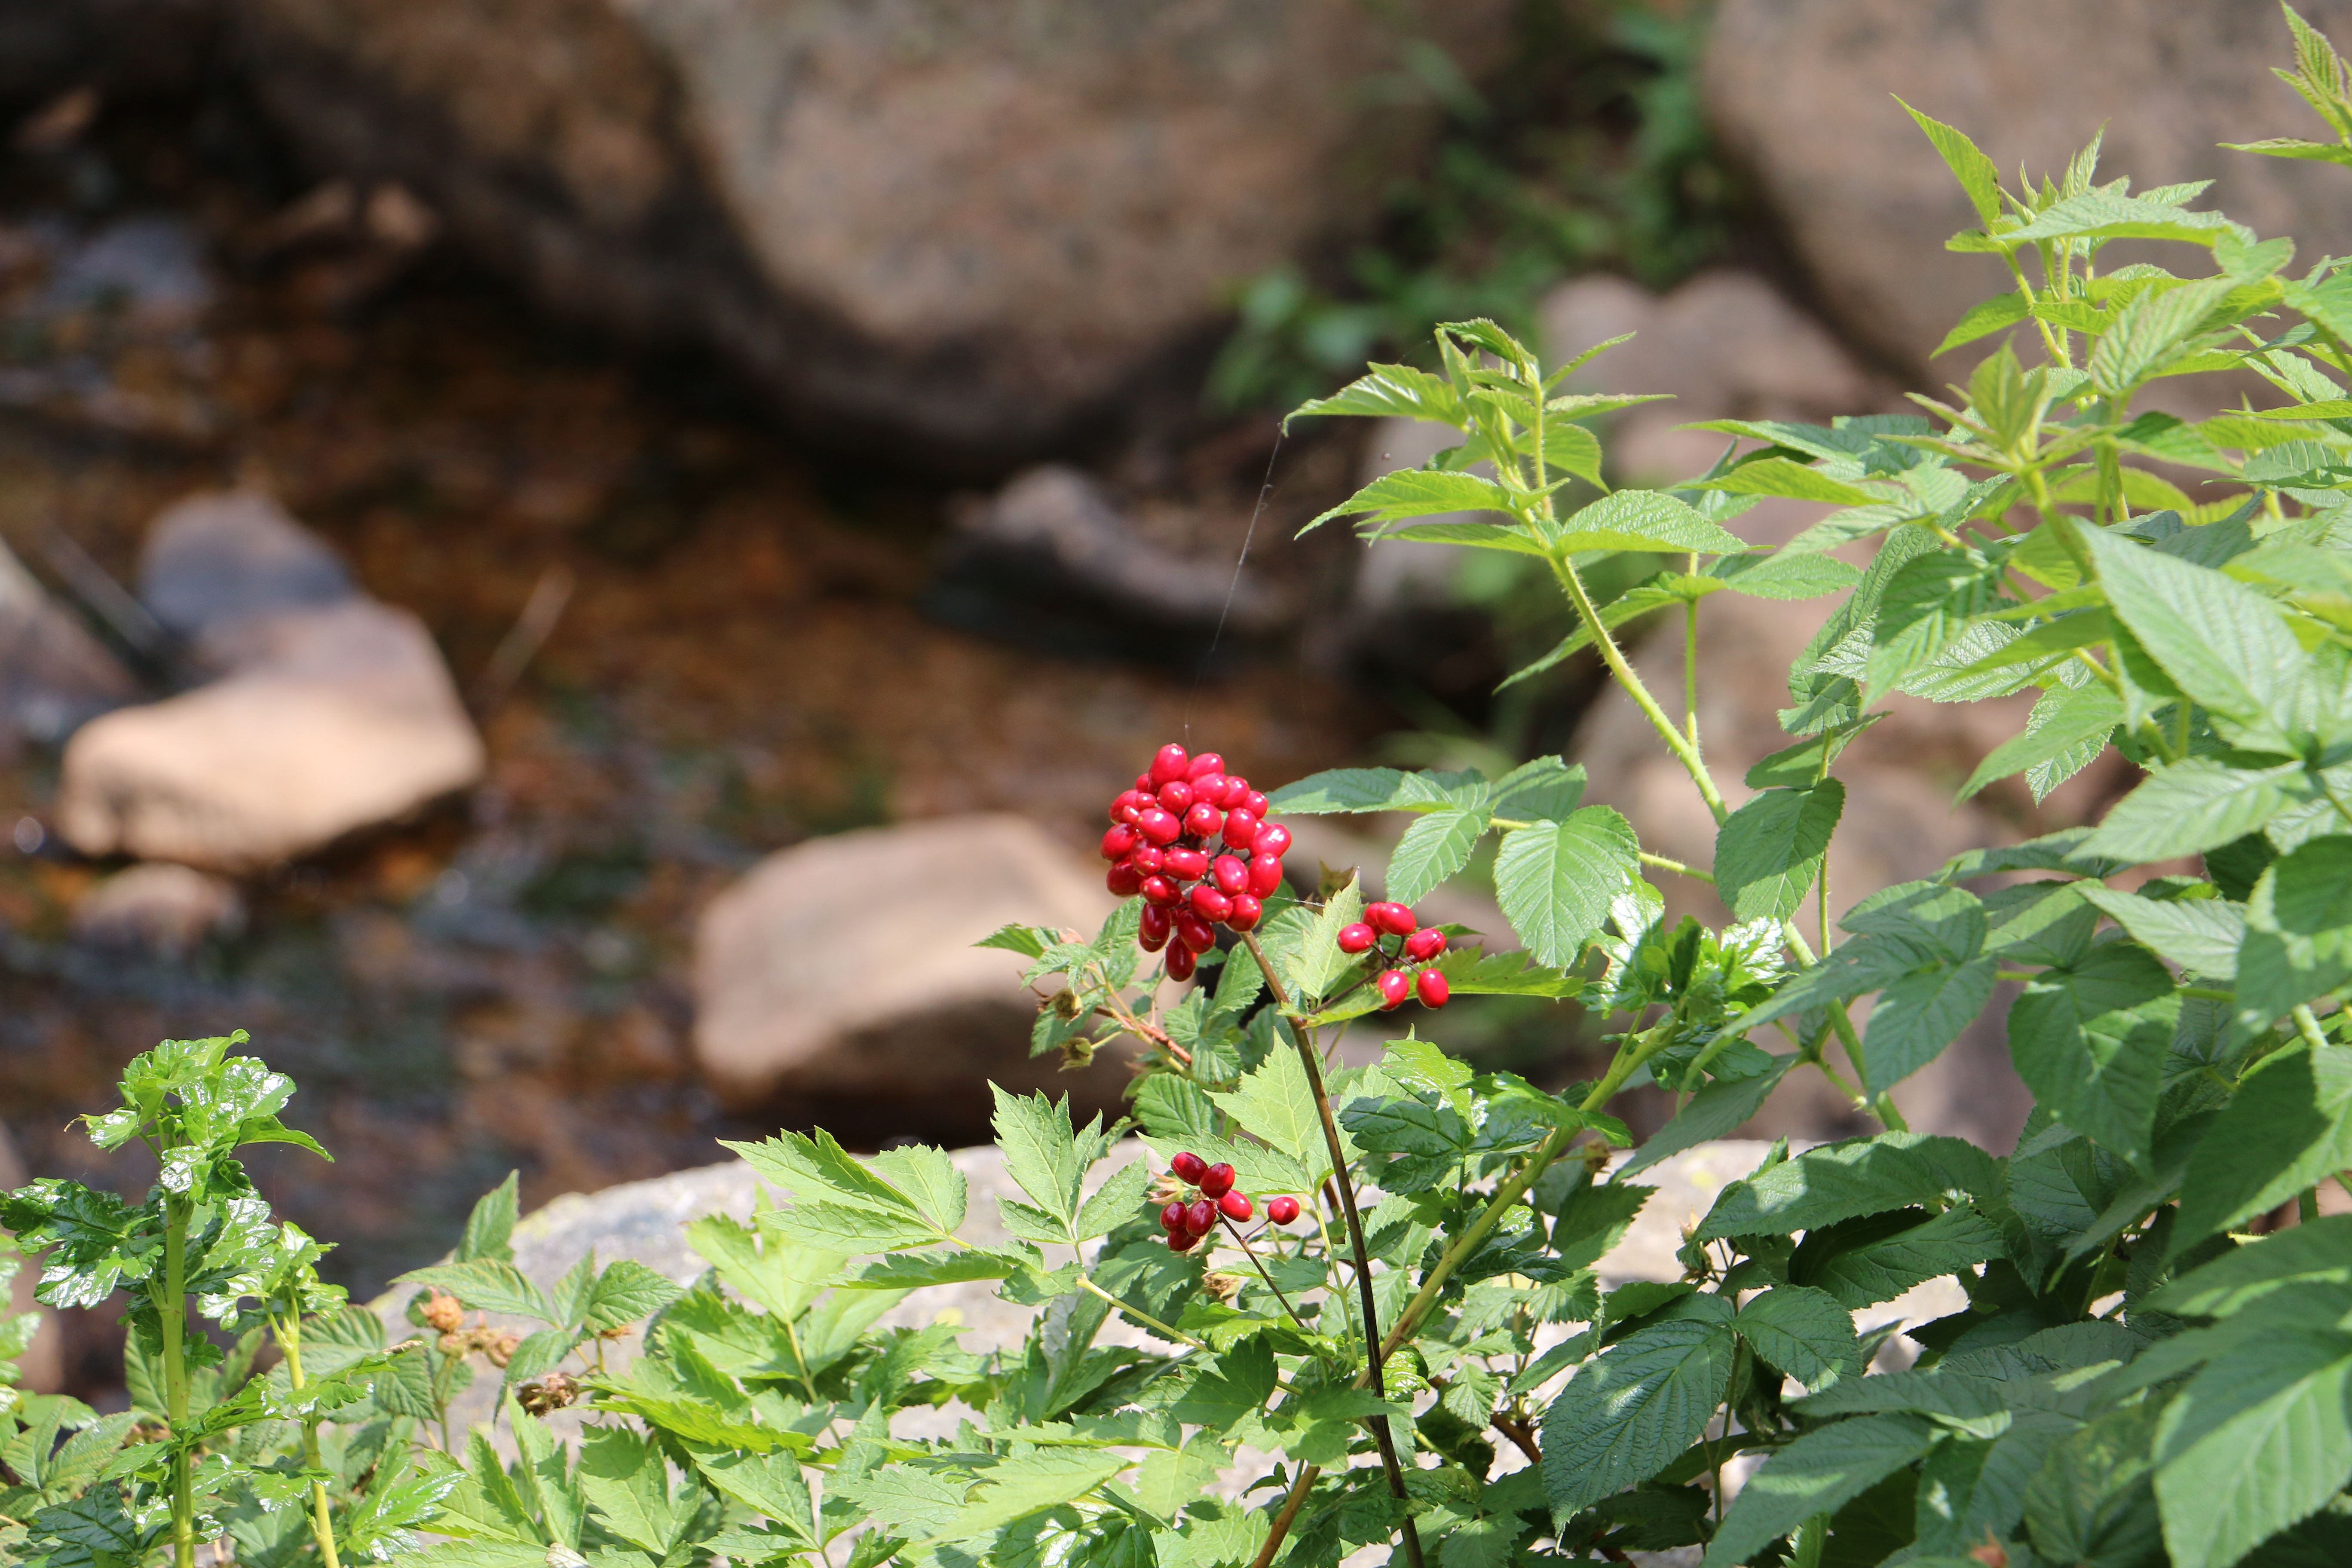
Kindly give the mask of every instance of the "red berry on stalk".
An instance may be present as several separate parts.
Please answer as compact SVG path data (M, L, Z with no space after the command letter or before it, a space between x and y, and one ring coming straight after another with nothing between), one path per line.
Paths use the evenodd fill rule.
M1157 793L1158 802L1162 807L1180 817L1190 809L1196 797L1191 785L1181 779L1162 785Z
M1215 940L1213 929L1208 921L1189 909L1180 909L1175 913L1175 929L1177 940L1193 953L1204 952L1213 946Z
M1286 852L1292 842L1291 833L1285 826L1274 823L1262 823L1251 847L1255 854L1278 858Z
M1176 816L1155 805L1145 808L1139 816L1136 825L1147 841L1155 846L1164 847L1174 842L1182 833L1182 825Z
M1210 869L1218 889L1229 896L1246 891L1249 886L1249 867L1236 857L1229 854L1217 857L1212 863Z
M1160 1212L1160 1219L1164 1230L1173 1234L1183 1230L1185 1223L1186 1204L1180 1201L1169 1203Z
M1247 892L1232 895L1230 910L1226 918L1226 924L1236 932L1244 932L1255 929L1263 915L1263 904L1259 899Z
M1251 792L1248 781L1244 776L1228 774L1217 803L1223 807L1229 810L1245 804L1247 797Z
M1424 969L1419 973L1414 984L1415 993L1423 1005L1433 1009L1443 1007L1450 998L1450 985L1445 976L1434 969Z
M1187 1230L1197 1236L1205 1234L1213 1228L1217 1211L1213 1203L1205 1197L1189 1205L1184 1215L1184 1223Z
M1216 836L1222 828L1224 818L1223 814L1213 805L1202 801L1194 804L1185 815L1183 822L1186 832L1193 837L1204 839Z
M1378 933L1368 923L1358 922L1343 927L1337 938L1337 944L1341 952L1349 954L1359 954L1370 949L1378 941Z
M1218 1199L1218 1207L1224 1216L1236 1223L1247 1222L1255 1213L1252 1201L1246 1194L1229 1190Z
M1143 879L1140 889L1145 899L1151 903L1163 906L1174 904L1180 895L1176 883L1164 875L1155 874Z
M1160 748L1154 758L1148 776L1153 787L1186 778L1191 760L1189 752L1183 746L1171 742Z
M1404 904L1390 901L1370 903L1364 910L1365 919L1378 930L1390 935L1409 936L1417 929L1418 921L1412 911Z
M1413 988L1412 980L1402 970L1391 968L1381 973L1377 979L1376 984L1383 998L1384 1009L1392 1009L1402 1005L1412 993Z
M1181 1152L1173 1156L1170 1163L1171 1173L1187 1184L1196 1184L1207 1168L1206 1162L1194 1152Z
M1131 863L1122 862L1110 868L1105 884L1113 895L1123 899L1133 896L1140 890L1143 876Z
M1195 773L1190 780L1195 802L1221 805L1227 781L1222 773L1212 772L1205 773Z
M1228 813L1222 829L1222 836L1225 844L1232 848L1246 850L1253 848L1259 830L1260 818L1244 808L1235 808Z
M1220 1163L1210 1166L1203 1172L1197 1184L1204 1196L1213 1199L1220 1197L1232 1188L1235 1176L1234 1167L1228 1163Z
M1268 813L1270 803L1268 797L1261 792L1252 790L1246 792L1243 804L1249 811L1262 818Z
M1108 819L1114 824L1126 824L1129 822L1129 811L1139 804L1138 792L1130 790L1122 792L1112 800L1108 809Z
M1180 983L1191 978L1196 970L1196 955L1193 950L1178 942L1168 948L1164 963L1167 978Z
M1184 881L1197 880L1208 872L1208 857L1198 848L1171 847L1164 855L1164 869L1172 877Z
M1168 1240L1168 1244L1171 1251L1181 1253L1190 1250L1199 1240L1198 1237L1187 1230L1170 1234Z
M1148 904L1141 912L1139 931L1139 943L1145 951L1157 952L1166 944L1173 930L1172 917L1166 908Z
M1300 1206L1297 1198L1285 1194L1269 1200L1266 1210L1268 1221L1277 1226L1287 1226L1297 1219L1300 1212Z
M1218 753L1207 752L1193 757L1188 766L1186 777L1190 780L1196 782L1208 775L1223 775L1224 769L1223 758Z
M1128 858L1140 875L1148 877L1160 872L1164 868L1165 861L1164 852L1155 846L1145 844L1137 847Z
M1407 939L1404 945L1404 952L1407 957L1418 963L1424 963L1434 958L1445 950L1447 944L1444 933L1440 928L1432 927L1419 930Z
M1192 887L1187 896L1192 910L1202 920L1213 924L1223 921L1232 913L1232 900L1228 896L1204 882Z
M1284 879L1283 865L1279 858L1259 854L1250 863L1250 892L1261 899L1270 897L1282 886Z
M1132 826L1121 824L1108 828L1100 841L1100 853L1105 860L1117 861L1125 858L1140 842L1139 836Z

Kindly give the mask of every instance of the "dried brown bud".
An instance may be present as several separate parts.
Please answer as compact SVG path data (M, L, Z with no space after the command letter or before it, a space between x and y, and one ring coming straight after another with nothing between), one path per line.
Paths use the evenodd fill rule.
M541 1379L524 1383L518 1392L519 1400L526 1413L541 1416L572 1405L578 1398L578 1387L574 1379L561 1372L553 1372Z
M1188 1190L1183 1183L1171 1173L1164 1173L1155 1177L1148 1191L1146 1199L1152 1207L1159 1208L1185 1195Z
M1212 1271L1202 1275L1202 1285L1204 1291L1218 1302L1229 1304L1236 1299L1245 1282L1245 1277L1236 1273Z
M508 1365L520 1343L520 1337L510 1332L499 1332L490 1336L488 1343L484 1346L485 1353L493 1365L502 1369Z
M445 1334L450 1333L461 1326L464 1314L463 1306L457 1298L436 1288L419 1311L425 1325Z
M2008 1568L2009 1555L2004 1548L1994 1538L1989 1527L1984 1543L1970 1550L1967 1556L1986 1568Z

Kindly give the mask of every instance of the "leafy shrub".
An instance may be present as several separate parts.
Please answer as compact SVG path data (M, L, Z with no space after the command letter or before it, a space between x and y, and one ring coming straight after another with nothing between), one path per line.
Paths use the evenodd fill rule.
M45 1258L40 1298L59 1308L129 1300L131 1410L106 1417L53 1395L7 1405L6 1550L61 1568L176 1560L214 1541L257 1568L422 1552L453 1568L680 1568L688 1563L1312 1565L1384 1543L1403 1562L1469 1568L1704 1544L1706 1564L2315 1564L2352 1561L2352 1216L2317 1214L2316 1188L2352 1167L2352 272L2191 206L2199 189L2094 184L2095 148L2041 186L2011 191L1962 133L1920 116L1979 210L1955 247L1999 260L2011 285L1968 314L1954 341L2028 329L2049 363L1996 351L1949 403L1818 427L1723 422L1734 451L1673 491L1618 491L1563 515L1560 486L1601 474L1585 398L1489 322L1442 329L1439 373L1385 366L1302 413L1441 419L1464 443L1336 508L1374 536L1435 540L1540 560L1575 616L1560 653L1594 647L1718 816L1713 870L1663 861L1551 759L1504 776L1342 770L1276 791L1276 811L1412 813L1387 874L1392 898L1417 899L1496 834L1495 890L1526 952L1415 953L1458 993L1575 997L1619 1025L1604 1077L1556 1095L1402 1038L1369 1067L1335 1065L1333 1032L1381 1005L1353 882L1248 911L1238 945L1145 968L1137 936L1169 941L1130 900L1096 937L1013 927L994 937L1062 987L1039 1015L1037 1047L1081 1058L1122 1033L1142 1042L1134 1118L1171 1175L1130 1158L1095 1183L1114 1140L1043 1098L998 1097L1007 1245L968 1242L964 1174L927 1147L854 1159L822 1131L738 1146L790 1205L692 1227L710 1272L687 1288L593 1258L545 1291L512 1266L513 1186L486 1198L451 1261L417 1273L407 1338L316 1283L317 1245L268 1217L235 1151L277 1139L290 1085L221 1040L168 1044L133 1063L94 1140L148 1144L163 1173L142 1205L52 1179L11 1196L5 1223ZM2033 716L1967 786L2020 772L2044 793L2115 746L2146 775L2098 825L1961 858L1848 909L1834 944L1820 869L1845 804L1835 760L1891 692L1969 702L2032 688ZM1726 593L1843 600L1790 677L1790 748L1750 769L1737 809L1708 770L1699 732L1641 684L1612 635L1630 616ZM1886 1131L1767 1159L1687 1233L1681 1279L1600 1290L1592 1267L1643 1206L1646 1166L1740 1124L1789 1073L1822 1071ZM2011 1052L2039 1105L2010 1156L1906 1131L1889 1094L1990 1005L2008 979ZM875 1326L908 1291L982 1280L1040 1311L1021 1345L975 1354L950 1324ZM2155 380L2223 369L2261 375L2292 404L2189 422L2133 405ZM2297 22L2298 86L2343 139L2255 150L2352 163L2352 89L2333 49ZM1853 1316L1948 1276L1969 1305L1909 1330L1917 1364L1885 1373ZM1202 1245L1167 1205L1223 1183L1213 1163L1268 1209L1269 1225ZM1723 525L1768 494L1840 509L1779 551L1751 550ZM1688 1098L1629 1163L1610 1100L1639 1079ZM1734 923L1664 925L1648 873L1712 879ZM1669 551L1680 566L1596 605L1586 563L1618 551ZM448 1400L484 1368L500 1375L500 1423L455 1441ZM2168 241L2211 274L2096 263L2123 238ZM960 1408L952 1437L893 1432L898 1412ZM1157 981L1196 962L1214 973L1162 1012ZM1245 1450L1276 1457L1236 1491L1214 1484ZM608 1365L605 1341L643 1320L645 1353ZM1755 1470L1727 1506L1717 1480L1735 1459ZM545 1419L569 1404L588 1415L575 1442ZM1830 552L1875 539L1866 569ZM518 1337L468 1310L541 1324Z

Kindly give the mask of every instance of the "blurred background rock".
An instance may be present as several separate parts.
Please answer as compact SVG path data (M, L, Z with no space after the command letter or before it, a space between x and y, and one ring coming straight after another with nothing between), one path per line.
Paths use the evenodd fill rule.
M1826 419L1961 374L1927 351L1990 282L1940 248L1967 209L1889 93L1977 131L2004 168L2061 159L2107 121L2110 169L2149 184L2218 174L2220 205L2317 250L2351 245L2328 171L2220 154L2211 142L2298 128L2269 9L2090 0L1994 37L2024 0L1446 0L955 5L943 0L0 0L0 1122L30 1169L144 1185L134 1157L102 1163L68 1125L154 1038L243 1028L304 1087L293 1112L340 1160L272 1152L257 1173L288 1215L343 1243L330 1266L362 1291L444 1248L474 1195L520 1167L527 1204L710 1163L714 1139L823 1121L858 1146L984 1137L981 1079L1035 1075L1010 978L952 944L1017 911L1076 924L1094 914L1099 804L1166 738L1215 746L1262 785L1347 762L1500 765L1565 749L1659 846L1699 856L1711 835L1584 660L1496 690L1562 634L1556 595L1513 566L1294 531L1366 476L1435 450L1428 427L1277 419L1376 356L1421 354L1432 321L1487 314L1562 353L1632 330L1592 384L1675 394L1608 433L1619 479L1674 479L1714 455L1678 424L1720 415ZM2084 816L2116 781L1948 805L2000 724L1942 710L1892 719L1850 754L1873 778L1833 875L1841 903L1963 848ZM1769 751L1779 674L1823 607L1738 601L1701 639L1701 704L1725 763ZM1558 1084L1592 1069L1592 1026L1571 1007L1484 999L1420 1021L1455 1050ZM1914 1123L2003 1143L2022 1106L1995 1030L1897 1092ZM1299 859L1380 869L1394 823L1301 823ZM101 1324L56 1342L54 1375L88 1393L120 1376ZM1791 1085L1748 1131L1834 1135L1839 1112ZM900 941L925 944L898 984L863 985L860 968ZM1476 865L1432 900L1493 925ZM1114 1110L1123 1073L1111 1059L1061 1083ZM1807 519L1760 507L1739 526L1768 538ZM2319 26L2352 24L2352 0L2313 3ZM2065 43L2095 24L2130 55ZM1641 653L1661 673L1682 658L1673 636Z

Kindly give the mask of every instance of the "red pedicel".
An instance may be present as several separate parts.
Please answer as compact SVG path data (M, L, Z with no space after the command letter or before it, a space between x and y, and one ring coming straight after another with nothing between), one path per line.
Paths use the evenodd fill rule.
M1263 916L1263 905L1259 899L1247 892L1232 896L1230 911L1226 918L1226 922L1230 928L1237 932L1248 931L1256 927Z
M1250 891L1261 899L1272 896L1282 885L1284 878L1283 864L1279 858L1259 855L1250 863Z
M1300 1206L1297 1198L1287 1195L1280 1195L1269 1200L1266 1210L1268 1221L1278 1226L1287 1226L1297 1218L1300 1212Z
M1171 1172L1181 1180L1188 1184L1196 1184L1208 1165L1198 1154L1189 1152L1181 1152L1170 1161Z
M1213 1199L1221 1196L1232 1187L1235 1177L1234 1168L1229 1163L1221 1163L1208 1167L1202 1173L1197 1184L1204 1195Z
M1253 1216L1254 1209L1250 1197L1236 1191L1227 1191L1218 1200L1218 1207L1224 1216L1236 1223L1247 1222Z
M1377 986L1382 996L1384 1008L1392 1009L1402 1005L1412 992L1412 982L1403 970L1391 968L1381 973L1377 979Z
M1405 941L1404 949L1405 955L1415 962L1424 963L1435 957L1446 949L1445 933L1437 927L1420 929Z
M1444 1006L1450 998L1450 985L1445 976L1434 969L1421 971L1415 981L1415 992L1422 1004L1433 1009Z
M1187 777L1191 758L1185 748L1179 744L1170 743L1160 748L1154 758L1148 776L1153 788Z

